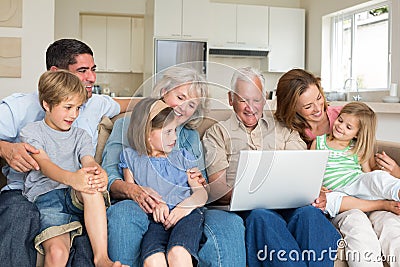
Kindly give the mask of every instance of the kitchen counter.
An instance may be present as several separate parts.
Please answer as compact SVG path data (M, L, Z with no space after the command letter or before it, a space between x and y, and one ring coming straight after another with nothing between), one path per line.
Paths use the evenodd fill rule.
M368 102L360 101L363 102L369 106L377 113L396 114L400 114L400 103L393 103L373 102ZM347 103L349 103L350 102L342 101L333 101L328 103L333 106L343 106Z

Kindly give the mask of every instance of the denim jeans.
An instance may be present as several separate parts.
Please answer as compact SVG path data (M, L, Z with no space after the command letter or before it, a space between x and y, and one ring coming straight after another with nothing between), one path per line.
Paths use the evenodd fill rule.
M337 243L340 238L339 233L327 219L320 210L312 206L307 206L296 209L278 210L257 209L249 212L245 215L247 254L247 259L249 267L260 266L319 266L323 267L334 266L334 258L336 255Z
M150 223L147 231L142 240L141 251L141 259L143 263L146 258L159 252L164 253L166 258L171 249L176 246L181 246L193 257L198 261L198 255L200 240L203 231L204 215L201 208L196 208L189 214L179 220L174 227L167 230L166 231L163 223L155 222L152 213L148 215Z
M233 266L242 267L246 265L245 247L244 240L244 227L242 219L236 214L218 210L211 210L205 209L204 233L203 238L199 252L199 266L204 267L218 267ZM109 256L113 261L118 260L133 267L140 266L140 247L142 238L147 230L149 222L147 215L133 200L123 200L112 205L107 209L108 225L108 232Z
M0 249L0 258L1 266L36 266L37 252L34 247L34 239L39 232L39 228L40 224L39 219L40 215L35 205L27 200L22 194L21 190L10 190L4 191L0 194L0 245L2 249ZM87 267L94 266L93 261L93 255L90 243L87 234L74 239L74 242L70 252L69 260L67 266L70 267L79 267L83 266Z
M1 192L0 197L0 261L2 266L36 266L36 262L37 252L34 247L34 237L38 234L40 225L39 220L39 212L34 204L28 201L22 194L21 190L10 190Z

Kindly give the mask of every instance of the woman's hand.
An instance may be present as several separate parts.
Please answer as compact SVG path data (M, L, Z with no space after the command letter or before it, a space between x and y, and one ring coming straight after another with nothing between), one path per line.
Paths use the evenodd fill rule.
M380 169L386 171L390 174L395 177L400 178L400 168L396 161L394 160L383 151L382 153L376 153L375 156L375 160L377 164Z
M191 213L193 209L181 207L178 205L172 210L171 211L163 224L165 228L165 230L167 230L176 225L177 222L184 217Z
M325 210L326 206L326 193L330 191L326 187L322 187L320 191L319 197L316 199L315 199L314 203L312 203L313 206L322 210L323 211Z
M138 185L135 184L136 191L135 189L133 193L132 199L137 202L141 209L147 213L152 213L158 204L160 204L162 197L154 190L148 187L142 187Z

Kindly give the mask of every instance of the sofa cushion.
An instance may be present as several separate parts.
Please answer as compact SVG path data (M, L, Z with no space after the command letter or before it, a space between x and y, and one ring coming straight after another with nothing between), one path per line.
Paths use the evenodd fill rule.
M400 164L400 143L398 142L384 141L378 140L377 143L377 150L378 152L382 152L383 151L393 159L399 164Z
M98 126L98 140L95 153L95 161L101 165L102 161L102 154L106 143L111 133L113 127L113 123L109 117L103 116L102 120L101 121Z

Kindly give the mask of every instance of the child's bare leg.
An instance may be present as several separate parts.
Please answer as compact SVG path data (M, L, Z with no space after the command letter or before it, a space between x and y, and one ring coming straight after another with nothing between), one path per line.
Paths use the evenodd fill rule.
M166 259L165 258L165 254L161 252L160 252L153 254L145 259L144 262L144 267L167 267Z
M62 266L62 267L66 266L69 257L70 247L70 237L69 232L61 235L51 238L47 240L42 243L45 252L44 265L46 267L53 267Z
M106 210L104 201L103 197L101 193L89 194L84 193L80 192L76 192L78 197L84 204L84 218L85 224L92 248L93 249L95 266L100 267L112 267L127 266L120 263L121 262L112 262L108 256L107 229L107 225Z
M369 212L379 210L383 210L392 212L396 214L400 214L400 203L396 201L388 200L366 200L353 197L349 196L346 196L342 198L342 202L340 208L340 212L341 212L353 209L358 209L364 212Z
M184 247L180 246L173 246L168 253L168 265L172 267L184 267L193 266L192 261L191 255Z

